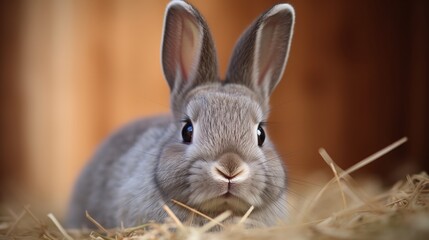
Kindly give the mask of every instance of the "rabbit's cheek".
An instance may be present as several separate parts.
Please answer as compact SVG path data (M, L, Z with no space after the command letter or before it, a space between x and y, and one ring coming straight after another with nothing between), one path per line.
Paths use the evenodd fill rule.
M210 199L212 199L220 195L220 193L225 191L225 186L216 182L212 181L212 179L201 176L192 176L189 178L190 182L190 187L191 189L189 197L189 202L193 205L199 205L206 201Z

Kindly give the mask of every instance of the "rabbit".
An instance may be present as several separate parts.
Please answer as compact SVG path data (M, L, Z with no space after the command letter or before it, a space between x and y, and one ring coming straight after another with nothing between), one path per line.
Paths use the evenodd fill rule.
M244 215L250 207L255 206L248 220L259 226L270 226L287 217L287 179L286 168L264 129L269 110L269 97L282 77L289 54L295 18L294 8L288 4L277 4L257 18L242 35L236 44L227 71L225 80L219 79L215 47L206 22L197 9L184 1L173 0L166 6L161 51L162 70L171 92L171 114L141 119L127 125L112 135L102 143L77 180L67 214L67 226L73 228L94 228L85 215L86 210L98 223L107 228L134 226L152 221L163 222L169 217L162 207L166 204L180 220L197 226L205 224L208 220L174 203L172 198L211 217L215 217L226 210L230 210L232 222Z

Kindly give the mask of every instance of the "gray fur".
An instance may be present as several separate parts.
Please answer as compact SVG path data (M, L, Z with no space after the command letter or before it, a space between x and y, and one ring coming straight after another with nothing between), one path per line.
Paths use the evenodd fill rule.
M258 125L267 120L269 94L281 78L289 47L290 41L278 40L282 60L274 59L271 67L274 74L272 78L264 78L262 82L251 83L252 76L245 76L248 70L238 69L241 74L231 74L235 69L230 67L227 81L221 82L217 76L216 54L206 23L196 9L184 2L174 1L167 6L165 22L162 59L164 74L171 89L172 116L162 116L139 120L124 127L105 141L79 177L71 201L67 222L69 227L93 227L85 216L85 209L94 218L105 227L132 226L153 220L161 222L168 216L161 207L166 203L182 221L190 221L194 224L200 225L205 223L206 219L193 215L188 211L174 204L170 200L175 199L208 215L214 217L228 209L233 212L233 219L240 218L252 204L255 208L250 217L252 224L261 225L273 225L277 220L286 217L286 174L285 167L268 137L262 146L258 146L256 131ZM176 35L171 33L183 16L188 19L180 24L193 24L192 29L203 29L201 36L196 43L188 48L200 51L198 59L182 68L177 68L181 58L172 46L181 46L182 42L170 43ZM273 17L282 25L289 24L289 32L282 35L292 36L293 11L289 5L284 5L281 12L268 17L264 13L250 29L256 31ZM244 52L243 48L252 48L252 36L246 33L238 44L231 64L252 64L252 57L241 62L237 59ZM181 132L184 125L182 119L189 119L193 122L194 132L192 142L188 144L182 142ZM286 23L277 19L282 15L291 17L285 18ZM245 68L250 70L252 66L235 66ZM224 196L230 193L233 197ZM179 59L167 59L173 57Z

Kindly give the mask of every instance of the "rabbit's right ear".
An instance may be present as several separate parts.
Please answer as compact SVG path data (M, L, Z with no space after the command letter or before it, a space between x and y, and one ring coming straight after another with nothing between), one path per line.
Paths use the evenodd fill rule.
M215 51L213 42L206 23L197 10L189 4L183 1L176 0L169 3L166 9L164 24L162 47L161 52L163 72L171 91L175 93L182 93L184 88L188 89L205 82L217 80L217 64Z

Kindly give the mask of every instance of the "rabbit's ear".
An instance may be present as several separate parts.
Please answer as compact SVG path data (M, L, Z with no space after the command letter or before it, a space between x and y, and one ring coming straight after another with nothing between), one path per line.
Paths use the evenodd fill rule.
M173 1L168 4L166 10L164 24L162 48L161 50L163 73L169 85L171 92L181 92L184 86L191 87L207 81L212 81L217 79L217 64L215 51L213 42L208 29L206 22L195 8L183 1Z
M268 97L272 92L281 79L286 65L292 37L295 15L293 7L288 4L277 4L258 18L242 35L236 45L227 71L226 82L244 84L260 94L264 97Z

